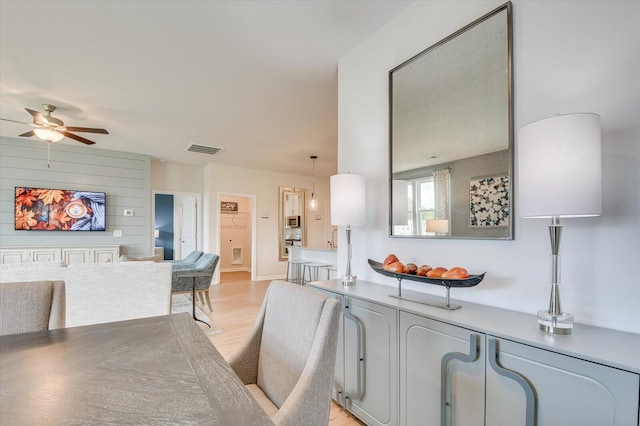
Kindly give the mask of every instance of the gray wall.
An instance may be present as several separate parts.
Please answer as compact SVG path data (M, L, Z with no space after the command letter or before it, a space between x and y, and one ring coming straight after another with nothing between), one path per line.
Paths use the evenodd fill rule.
M150 199L150 156L113 151L84 146L74 142L56 143L51 146L51 168L47 168L47 144L36 140L0 137L0 246L56 246L79 245L121 245L121 253L136 255L150 255L151 236ZM56 189L98 191L106 193L106 232L19 231L14 230L14 190L16 186L51 188ZM124 217L124 209L134 210L134 216ZM113 230L122 230L123 237L113 237Z
M501 151L453 162L451 166L451 231L454 236L471 237L488 237L505 238L509 236L508 227L497 227L473 228L469 226L469 207L470 203L469 194L469 180L474 179L495 176L502 176L509 175L510 151Z

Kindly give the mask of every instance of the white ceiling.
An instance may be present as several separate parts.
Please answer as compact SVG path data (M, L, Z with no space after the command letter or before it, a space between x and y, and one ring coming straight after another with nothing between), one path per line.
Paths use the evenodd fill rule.
M52 115L72 126L107 128L109 135L79 134L97 142L96 148L149 154L158 159L201 165L209 162L297 174L310 175L312 167L311 155L317 155L316 176L328 176L337 172L337 61L408 6L410 1L70 1L1 1L0 9L0 117L13 120L32 121L24 107L40 111L43 103L55 104L59 109ZM0 121L0 136L14 137L29 130L28 126ZM225 148L215 156L186 152L185 148L192 143ZM79 143L65 138L62 143Z

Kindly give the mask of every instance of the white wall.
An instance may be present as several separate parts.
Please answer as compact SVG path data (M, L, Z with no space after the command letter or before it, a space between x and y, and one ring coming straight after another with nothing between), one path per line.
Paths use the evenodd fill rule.
M152 190L161 190L175 192L181 192L198 193L202 194L204 185L204 167L201 166L189 165L179 163L154 160L151 163L151 184Z
M255 262L252 266L257 280L263 280L281 278L286 275L286 263L278 260L278 230L279 186L285 186L308 189L310 195L313 181L312 177L218 165L211 163L204 167L204 197L203 201L204 211L205 251L215 252L218 248L218 224L219 216L217 202L219 194L256 195L256 242L255 246L256 254ZM325 231L324 227L326 218L323 212L307 212L307 247L324 248ZM329 200L329 180L317 177L315 187L320 206ZM265 219L261 217L262 213L266 213L270 216ZM321 216L321 220L314 220L317 214Z
M515 97L515 129L558 113L593 112L601 114L603 137L603 217L566 220L561 250L563 309L574 314L578 322L640 333L637 311L640 289L637 266L640 256L640 73L640 1L513 1ZM367 258L378 260L393 252L403 261L448 266L463 265L473 273L487 271L485 280L475 288L452 290L452 298L482 303L532 313L547 307L549 298L550 250L546 220L516 218L514 241L436 240L415 240L393 239L388 236L388 71L453 32L499 5L503 1L417 2L339 62L339 172L352 171L367 176L367 225L353 230L353 269L359 278L395 286L396 282L373 272L367 265ZM442 287L409 284L408 288L442 295ZM339 258L341 272L346 258L344 233L340 231Z

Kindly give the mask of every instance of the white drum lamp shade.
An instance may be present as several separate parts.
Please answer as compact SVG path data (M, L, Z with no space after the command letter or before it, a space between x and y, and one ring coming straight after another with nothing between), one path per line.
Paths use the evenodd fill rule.
M347 173L348 174L340 174L331 176L330 181L331 205L331 225L343 225L360 226L365 224L366 216L366 204L365 206L366 194L365 178L363 175Z
M602 210L601 167L601 141L600 116L596 114L580 113L562 115L535 122L520 129L518 134L519 212L520 217L538 217L542 218L563 217L598 216Z

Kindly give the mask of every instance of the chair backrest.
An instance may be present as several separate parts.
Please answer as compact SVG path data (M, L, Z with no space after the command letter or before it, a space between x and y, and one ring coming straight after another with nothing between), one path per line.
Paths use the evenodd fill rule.
M265 300L266 305L259 356L257 384L265 394L277 407L281 408L300 379L303 371L313 357L319 358L313 362L317 371L305 371L305 376L310 375L321 378L313 392L318 394L320 410L326 405L326 415L328 419L331 386L335 362L339 315L340 308L338 302L308 288L281 281L275 281L270 284ZM316 397L307 394L307 398Z
M14 334L60 328L65 327L65 281L34 281L32 282L9 282L0 284L0 335Z
M194 266L194 270L200 272L211 272L212 276L219 260L219 256L209 253L205 253L196 261Z
M199 251L195 250L197 251L193 251L183 259L175 261L177 263L183 263L187 264L194 263L203 255L203 251Z

